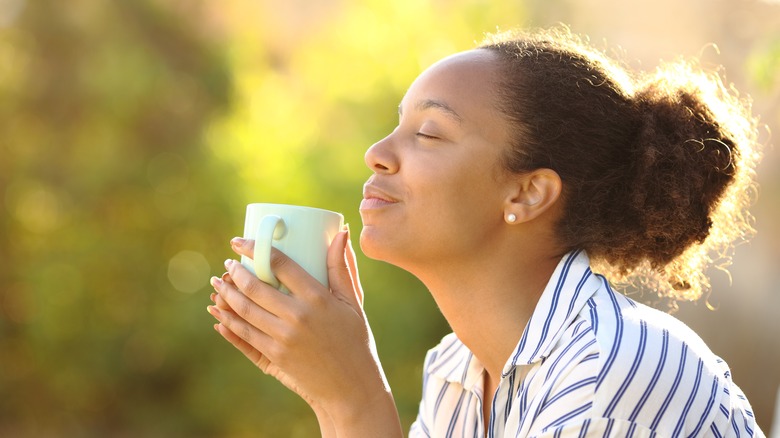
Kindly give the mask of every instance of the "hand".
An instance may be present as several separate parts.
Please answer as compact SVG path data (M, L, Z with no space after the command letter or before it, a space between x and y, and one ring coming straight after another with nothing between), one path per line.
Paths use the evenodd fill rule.
M348 423L365 412L365 408L379 401L387 408L387 398L392 399L373 345L373 340L362 308L363 296L359 281L354 255L346 232L341 232L334 239L327 256L330 290L322 285L293 261L277 250L272 252L271 265L275 274L291 291L290 295L283 294L259 280L235 261L226 262L227 272L222 279L214 277L212 283L219 294L212 297L217 305L208 309L220 322L214 328L264 372L273 376L301 396L320 414L323 409L337 422L344 418ZM253 241L234 240L234 251L249 256L253 251Z

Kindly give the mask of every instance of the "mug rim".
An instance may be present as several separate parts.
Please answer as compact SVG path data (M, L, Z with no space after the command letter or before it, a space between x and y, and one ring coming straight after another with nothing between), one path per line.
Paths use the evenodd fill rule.
M334 214L343 217L343 214L338 212L316 207L307 206L303 205L290 204L272 203L266 203L258 202L256 203L251 203L247 204L247 209L254 206L264 206L277 207L298 209L305 210L312 210L321 212Z

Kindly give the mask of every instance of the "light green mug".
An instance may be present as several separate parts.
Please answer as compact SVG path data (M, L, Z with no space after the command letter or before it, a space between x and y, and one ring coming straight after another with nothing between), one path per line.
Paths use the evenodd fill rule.
M271 246L280 250L297 263L327 288L328 282L327 265L326 261L328 248L337 233L343 229L344 215L331 211L309 207L279 204L252 203L247 206L244 233L243 238L255 240L254 259L245 256L241 256L241 263L261 280L286 293L290 291L274 276L270 266Z

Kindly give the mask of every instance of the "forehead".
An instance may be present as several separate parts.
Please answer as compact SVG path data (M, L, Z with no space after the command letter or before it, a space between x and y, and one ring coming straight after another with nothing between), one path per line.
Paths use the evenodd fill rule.
M473 50L465 52L461 52L443 59L425 70L412 84L406 94L402 103L402 107L409 107L418 106L426 101L439 102L444 104L455 111L465 122L480 122L481 118L497 116L497 100L496 85L498 81L498 61L496 55L486 50Z

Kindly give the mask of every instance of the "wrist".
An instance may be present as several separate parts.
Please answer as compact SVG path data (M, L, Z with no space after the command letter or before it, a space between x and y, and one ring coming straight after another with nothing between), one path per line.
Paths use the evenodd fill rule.
M398 414L393 397L390 391L386 389L375 392L364 400L350 402L346 401L334 403L327 413L339 437L362 437L369 436L379 438L403 437Z

